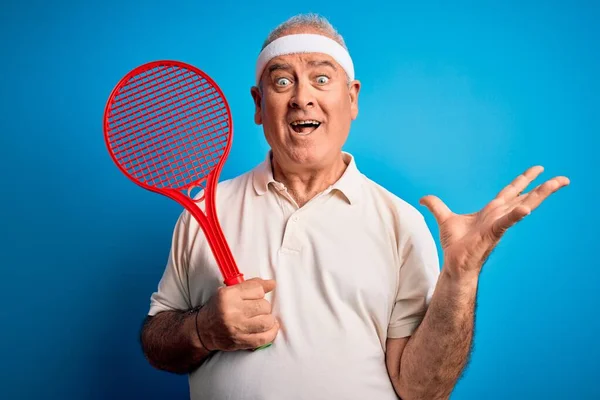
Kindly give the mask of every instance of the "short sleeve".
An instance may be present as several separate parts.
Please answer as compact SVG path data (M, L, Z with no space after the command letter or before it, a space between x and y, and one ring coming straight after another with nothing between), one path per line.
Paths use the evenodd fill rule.
M421 322L424 316L434 291L440 272L438 253L434 239L423 217L420 213L408 227L410 234L400 250L402 263L399 270L398 289L388 328L388 338L400 338L412 335Z
M183 212L176 223L173 234L171 247L165 270L159 283L157 291L151 295L150 304L150 308L148 315L153 316L162 311L183 310L187 310L192 308L190 298L188 281L189 261L189 242L188 238L189 234L188 225L186 221L187 212Z

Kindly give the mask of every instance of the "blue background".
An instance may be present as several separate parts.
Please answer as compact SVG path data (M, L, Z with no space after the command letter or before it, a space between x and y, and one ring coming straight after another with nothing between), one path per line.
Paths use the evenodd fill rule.
M532 164L545 165L544 178L564 174L571 178L571 186L554 195L533 214L508 232L483 270L479 293L475 348L470 364L452 399L600 399L598 360L600 356L597 290L600 283L597 258L598 196L598 118L600 13L597 2L416 2L412 3L286 2L183 2L110 0L70 2L2 2L0 15L1 49L0 159L2 175L2 281L0 316L0 399L48 399L187 398L187 378L154 370L146 363L138 345L138 331L166 262L173 226L182 208L171 200L144 190L127 180L113 164L103 143L102 116L106 98L119 79L135 66L155 59L175 59L198 65L218 82L231 104L236 138L221 178L232 178L263 160L267 147L260 128L252 123L253 108L250 94L255 58L269 30L297 12L315 11L327 16L346 38L361 82L360 112L345 149L353 153L363 172L415 206L422 195L436 194L458 213L480 210L507 182ZM437 240L436 221L421 207Z

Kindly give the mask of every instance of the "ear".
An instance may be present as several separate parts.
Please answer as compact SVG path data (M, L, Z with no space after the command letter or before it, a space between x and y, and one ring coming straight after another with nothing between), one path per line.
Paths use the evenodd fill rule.
M356 120L358 113L358 101L359 93L361 86L361 85L360 81L356 80L355 80L349 83L349 92L351 104L351 116L352 120Z
M257 125L261 125L262 123L262 94L259 88L255 86L254 85L251 89L251 94L255 105L255 109L254 120Z

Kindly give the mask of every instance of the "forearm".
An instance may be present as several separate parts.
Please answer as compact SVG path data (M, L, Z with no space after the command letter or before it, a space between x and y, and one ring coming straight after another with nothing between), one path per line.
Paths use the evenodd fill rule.
M179 374L189 373L199 366L209 353L202 345L197 334L195 313L175 311L165 311L147 319L144 324L141 334L141 342L143 351L150 364L156 368Z
M448 399L468 360L473 338L475 305L478 281L478 277L453 277L443 268L428 309L422 323L407 343L401 357L398 387L404 389L403 400L428 399L426 400Z

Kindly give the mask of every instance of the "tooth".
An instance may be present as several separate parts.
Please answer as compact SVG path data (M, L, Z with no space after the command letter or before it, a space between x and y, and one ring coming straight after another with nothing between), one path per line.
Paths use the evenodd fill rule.
M290 124L293 126L308 124L319 125L321 123L315 120L296 120L298 121L294 121Z

